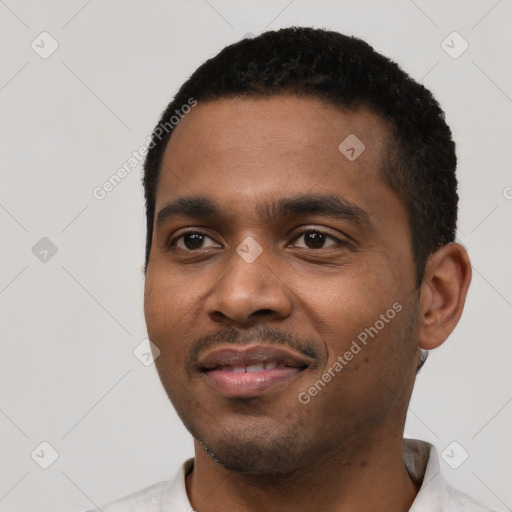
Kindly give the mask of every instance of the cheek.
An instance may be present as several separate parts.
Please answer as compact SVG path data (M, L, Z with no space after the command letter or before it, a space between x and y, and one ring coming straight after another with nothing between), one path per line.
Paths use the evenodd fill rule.
M165 292L161 285L155 286L151 277L148 275L145 285L144 302L144 311L145 319L149 336L154 343L158 334L164 330L166 326L166 306L169 302L169 298Z
M158 365L163 369L172 368L173 375L182 374L185 370L185 360L190 346L195 342L195 337L202 333L192 327L197 325L199 299L195 293L190 293L190 282L180 282L175 279L167 278L165 274L148 274L145 287L144 311L148 335L152 342L160 349L161 353L157 361Z
M328 353L328 368L338 361L337 369L346 373L357 371L361 368L374 369L382 372L381 366L385 366L391 354L396 354L399 345L404 343L402 331L409 321L407 317L406 308L412 298L402 284L402 280L395 278L390 271L386 271L385 266L372 264L365 268L361 268L332 281L329 288L330 292L321 299L317 299L324 309L319 311L323 318L323 335Z
M376 314L369 314L364 318L360 315L346 321L341 320L334 326L338 332L338 337L331 337L328 341L329 358L325 367L311 375L310 387L303 391L312 396L320 415L337 420L331 425L332 429L342 429L355 422L354 428L364 428L367 424L381 421L395 404L405 402L407 390L411 380L414 355L413 333L410 329L410 318L408 318L405 305L401 308L396 304L384 309L376 308ZM344 316L346 312L340 312L340 317ZM402 402L396 400L403 396ZM385 321L380 317L383 313Z
M152 266L150 265L146 278L144 296L144 309L146 320L148 327L155 330L170 329L182 314L184 296L190 288L185 283L180 281L179 274L164 265L154 257L154 262Z
M174 289L169 282L162 279L154 279L153 276L148 274L145 287L144 304L144 311L147 329L149 337L159 348L163 352L167 352L167 347L171 344L176 325L179 321L181 313L179 309L180 305L180 300L176 298Z

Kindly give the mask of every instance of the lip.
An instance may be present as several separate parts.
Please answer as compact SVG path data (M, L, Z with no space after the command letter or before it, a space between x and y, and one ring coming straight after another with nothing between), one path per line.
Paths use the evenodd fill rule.
M264 345L246 345L218 348L208 353L200 359L198 366L209 384L219 393L228 397L254 397L260 395L281 384L291 381L311 364L311 359L295 351L284 348ZM249 368L255 365L261 365L255 368Z

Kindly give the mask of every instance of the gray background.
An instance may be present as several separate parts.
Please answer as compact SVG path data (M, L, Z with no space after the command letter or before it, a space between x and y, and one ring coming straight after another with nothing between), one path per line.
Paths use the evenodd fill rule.
M0 511L55 511L83 510L170 477L192 453L192 443L161 388L153 365L145 366L132 352L146 336L142 307L144 236L144 208L139 165L101 201L92 195L146 140L161 112L181 84L199 64L226 45L252 33L293 25L325 27L364 38L434 92L444 109L458 146L461 205L458 239L469 249L475 274L461 323L446 344L432 353L416 384L405 434L432 442L441 452L454 441L440 465L446 479L499 512L512 508L511 471L512 449L511 322L512 188L510 139L512 114L511 0L453 1L246 1L196 0L185 2L72 0L66 1L0 0L0 56L1 158L0 225L2 242L0 284L1 329L0 386ZM51 450L40 442L49 442L59 456L47 470L38 465L51 462ZM32 41L40 53L51 51L52 37L58 44L56 51L45 59L31 47ZM451 32L457 31L470 47L454 59L465 43Z

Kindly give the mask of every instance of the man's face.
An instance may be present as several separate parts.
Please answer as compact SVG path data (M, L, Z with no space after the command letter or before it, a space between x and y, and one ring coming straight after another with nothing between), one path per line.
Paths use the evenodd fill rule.
M384 183L380 172L389 141L382 120L364 109L347 113L315 99L283 95L265 99L226 99L200 104L176 126L165 153L156 198L156 216L145 290L145 315L150 339L162 352L155 362L162 382L185 426L218 462L230 469L247 473L283 473L306 467L324 455L344 452L349 460L350 450L402 428L415 372L416 332L418 296L407 211L398 196ZM366 147L351 137L341 151L338 145L353 133ZM195 203L176 200L200 197L205 200Z

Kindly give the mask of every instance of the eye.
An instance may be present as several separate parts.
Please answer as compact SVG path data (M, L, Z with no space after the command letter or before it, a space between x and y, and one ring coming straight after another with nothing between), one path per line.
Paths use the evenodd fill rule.
M296 247L315 250L324 249L334 246L341 246L346 245L346 243L330 234L318 229L310 229L301 232L294 238ZM175 247L189 252L214 247L221 246L205 233L197 231L190 231L180 235L169 242L167 246ZM297 241L303 239L302 245L296 245ZM326 246L326 242L331 242Z
M298 240L302 239L304 240L302 248L313 249L322 249L337 245L338 246L346 245L344 242L333 236L323 231L316 229L311 229L301 232L294 240ZM326 247L324 245L327 240L335 241L331 244Z
M181 249L188 251L192 251L205 248L219 246L216 242L206 234L198 231L190 231L179 236L175 238L169 242L169 246L175 246ZM206 240L210 240L213 244L206 246L204 244Z

